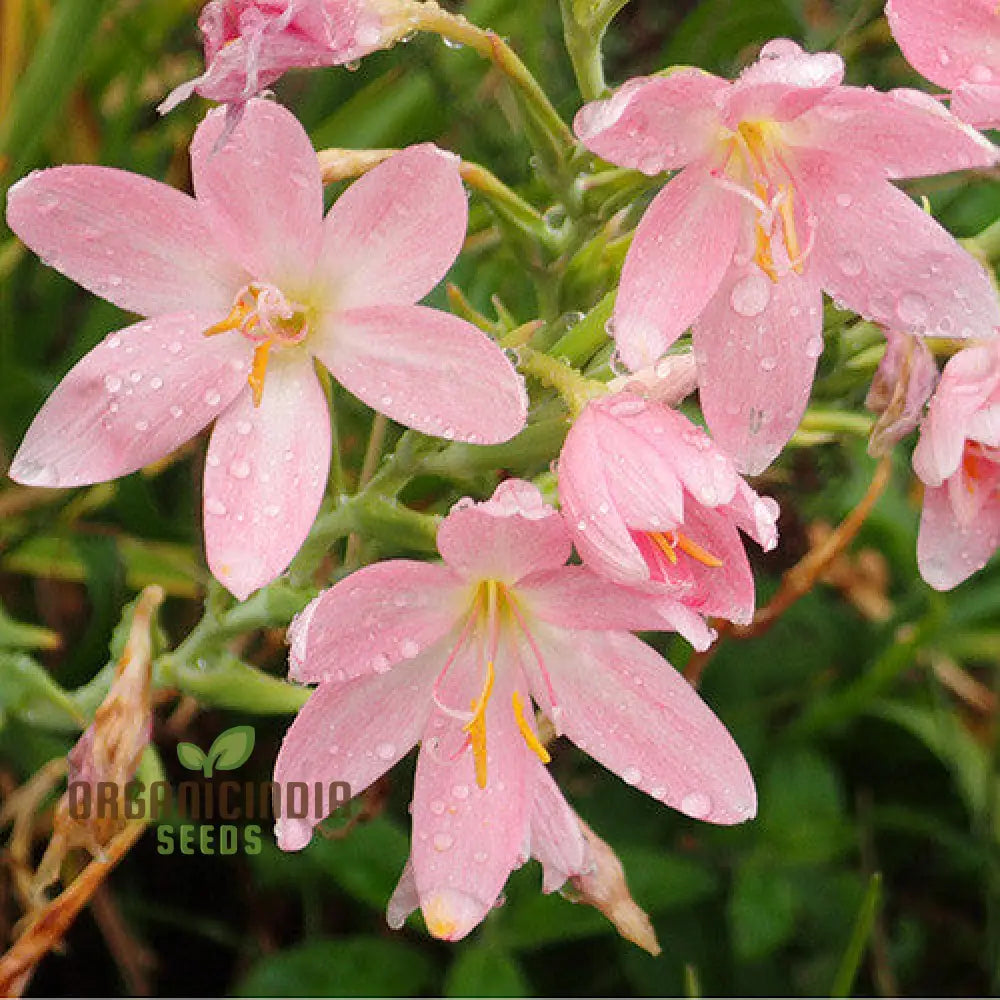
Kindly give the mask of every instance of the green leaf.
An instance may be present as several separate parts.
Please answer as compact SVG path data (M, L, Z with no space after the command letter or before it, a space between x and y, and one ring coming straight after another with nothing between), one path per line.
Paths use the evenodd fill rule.
M201 770L206 759L206 757L202 750L194 744L187 742L180 742L177 746L177 755L180 762L187 769L195 771Z
M836 975L831 991L831 997L850 996L877 916L881 901L882 877L880 873L875 873L871 877L867 891L857 914L849 941Z
M21 649L38 649L49 650L58 649L60 645L60 638L58 633L43 627L25 624L17 621L8 615L2 604L0 604L0 649L16 648Z
M528 996L532 995L520 966L512 956L489 945L472 944L459 952L449 968L445 980L444 995L448 997L485 997Z
M795 887L781 871L768 866L751 863L742 868L737 874L729 906L729 916L736 953L743 959L752 960L766 956L790 939L795 930L798 902Z
M5 715L18 716L31 725L42 728L74 731L80 729L85 723L84 716L67 693L54 681L48 671L26 654L0 650L0 711Z
M421 951L402 940L357 936L350 938L313 940L306 944L269 955L253 965L233 992L238 996L286 997L291 996L414 996L426 993L434 973L430 961Z
M239 725L226 730L215 739L208 753L208 759L214 767L220 770L234 770L244 764L249 758L253 750L256 735L253 727L249 725Z

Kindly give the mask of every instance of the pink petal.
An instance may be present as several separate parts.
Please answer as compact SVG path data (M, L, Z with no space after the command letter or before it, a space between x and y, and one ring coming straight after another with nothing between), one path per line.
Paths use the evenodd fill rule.
M756 798L753 780L742 754L721 722L681 675L652 649L628 633L568 632L541 625L536 634L545 656L557 702L553 721L572 741L606 767L651 796L695 818L721 824L740 823L756 814ZM533 678L533 688L539 696L545 689Z
M235 127L227 137L227 110L221 107L210 112L198 128L191 145L192 174L196 196L212 223L217 236L257 279L281 286L303 287L313 269L322 241L323 192L318 160L308 136L293 114L271 101L256 99L247 102Z
M613 498L607 474L607 457L599 436L599 423L590 404L572 425L559 458L558 473L559 494L567 524L572 534L575 547L586 564L611 579L624 584L641 584L650 578L648 568Z
M780 512L779 506L771 497L758 495L746 482L741 480L738 490L732 501L727 506L727 510L737 527L756 541L766 553L776 547L778 539L777 523Z
M657 196L639 224L625 260L613 318L614 334L619 354L626 365L635 371L655 362L700 313L715 292L730 263L739 232L745 202L737 194L713 180L708 164L704 162L692 165L671 180Z
M419 906L420 902L413 871L412 858L408 857L398 883L387 905L387 925L394 930L398 930L402 928L406 920Z
M946 110L939 101L920 91L899 89L884 93L868 88L840 87L809 112L787 127L788 140L795 145L816 147L838 155L849 149L851 157L881 168L889 178L922 176L993 165L997 159L995 147L986 139Z
M588 848L578 818L567 802L546 768L538 764L533 767L532 796L530 820L531 855L541 863L543 868L543 891L548 893L557 890L571 877L585 873L588 866Z
M532 574L519 582L516 590L517 600L522 601L528 615L567 629L596 630L663 630L671 627L661 611L662 593L652 588L643 590L618 585L582 566L565 566L558 569L546 570Z
M709 427L717 443L732 456L739 470L754 475L764 470L779 453L797 427L808 402L817 361L823 347L821 296L810 270L803 276L790 272L772 281L754 264L731 268L715 297L693 328L695 353L699 361L700 401Z
M954 114L967 123L978 128L995 129L1000 127L1000 83L989 84L962 83L956 87L952 93L950 107Z
M730 86L726 81L697 69L678 70L666 77L639 78L628 81L610 99L589 103L579 111L574 122L574 132L588 149L610 162L654 175L668 169L677 169L706 155L718 137L718 114L715 101Z
M462 246L467 230L468 206L459 171L459 158L430 144L420 144L397 153L353 183L331 208L324 226L323 248L313 280L329 287L337 311L373 305L415 303L436 287L454 262Z
M631 394L621 394L589 404L578 419L573 430L586 434L591 423L602 459L601 467L590 471L605 480L615 509L632 530L658 530L671 527L683 519L684 503L682 486L672 461L664 459L657 449L650 425L656 421L649 411L660 409ZM573 444L568 441L563 450L564 459L568 449L572 458ZM590 504L591 521L600 510Z
M363 567L321 594L292 624L289 630L290 652L290 677L300 682L341 680L369 672L384 672L394 664L410 659L450 631L468 610L469 598L460 580L444 566L404 560L392 560Z
M544 502L536 485L519 480L507 480L498 486L491 500L481 503L462 500L454 505L439 527L437 539L438 548L446 564L461 577L477 581L486 578L495 578L511 584L534 572L563 566L571 554L571 542L562 518L556 510Z
M907 59L923 76L943 87L951 87L982 74L983 70L1000 72L996 10L991 0L888 0L886 13L893 35Z
M958 471L973 416L984 407L1000 385L1000 357L995 346L967 348L956 353L947 363L930 404L913 457L914 470L927 486L938 486Z
M527 399L523 381L498 346L476 327L450 314L422 306L384 305L329 314L319 336L309 346L344 386L373 408L404 424L431 435L483 444L509 440L525 426Z
M12 463L9 475L16 481L37 486L71 487L118 478L161 458L195 435L225 408L246 384L251 352L245 339L236 336L204 338L203 331L219 318L217 313L185 313L155 317L111 334L74 366L52 393L32 423Z
M251 391L247 387L216 423L207 453L204 484L206 556L213 575L241 600L283 572L303 542L315 518L325 490L330 459L331 437L327 401L307 355L283 359L280 351L272 351L260 407L254 406Z
M950 590L987 564L1000 544L1000 499L995 495L982 509L972 523L964 527L957 521L950 500L947 486L926 488L917 544L917 560L921 575L929 585L940 591Z
M477 784L473 755L469 749L459 752L458 721L439 712L433 716L418 757L412 806L413 826L413 871L426 923L432 935L449 940L459 940L481 921L498 899L509 873L527 859L526 846L529 829L530 780L534 758L517 728L511 700L516 687L521 687L522 702L530 713L530 704L510 664L500 664L486 713L487 775L485 788ZM467 695L474 691L467 683L471 670L464 669L463 691ZM471 667L471 663L455 663L455 668Z
M47 263L87 289L126 310L149 316L190 310L227 312L246 275L229 257L212 234L211 221L192 198L164 184L125 171L95 166L69 166L34 172L11 187L7 197L7 223L20 239Z
M817 237L809 262L822 287L838 300L873 321L918 334L957 337L989 334L1000 322L997 296L983 267L955 241L953 237L903 193L872 174L856 169L849 160L818 152L798 152L798 173L807 202L818 218Z
M405 668L382 675L366 676L346 682L319 685L285 734L275 765L274 780L287 792L289 782L308 783L310 810L307 817L282 817L274 828L279 845L283 850L299 850L308 845L313 828L327 813L317 815L313 790L315 783L347 782L354 797L358 795L409 752L424 730L431 707L430 693L438 664L433 655L408 663Z
M795 43L787 39L775 39L762 48L759 60L747 68L729 90L721 107L723 122L734 131L745 121L762 120L785 122L793 119L815 105L842 82L844 71L843 59L835 53L807 54Z

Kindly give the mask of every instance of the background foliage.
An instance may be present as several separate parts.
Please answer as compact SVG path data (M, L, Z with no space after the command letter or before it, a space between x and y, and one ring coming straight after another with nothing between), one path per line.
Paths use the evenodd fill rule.
M917 577L914 552L918 505L903 446L892 482L832 584L823 583L758 640L725 642L706 670L702 692L733 732L757 776L761 805L756 823L718 830L669 812L559 742L551 766L574 806L623 858L635 898L652 915L664 952L656 960L620 940L597 911L539 894L540 872L534 862L512 876L504 904L467 940L453 947L428 939L417 920L395 935L385 928L384 907L407 854L409 772L399 767L338 822L342 834L288 857L266 835L260 856L160 856L149 833L114 874L107 899L114 917L83 914L61 954L48 957L31 986L36 995L106 995L147 990L170 994L498 995L829 994L852 988L859 994L974 994L999 991L1000 902L994 681L1000 649L1000 567L995 564L949 595L934 594ZM102 487L39 494L0 488L0 787L8 792L77 737L65 718L32 714L46 677L75 690L105 667L112 632L138 585L158 581L169 595L162 623L174 643L198 620L205 577L198 516L203 439L172 462ZM32 167L65 162L101 162L187 186L186 145L206 106L193 100L162 120L153 108L172 85L201 71L193 0L5 0L0 5L0 184L5 188ZM348 70L289 75L276 89L321 146L398 146L429 139L483 164L531 200L540 196L528 147L505 113L510 95L476 55L423 36ZM890 39L878 4L869 0L631 0L611 30L607 46L609 82L680 62L731 75L776 34L845 54L851 82L919 86ZM5 464L38 407L71 363L127 318L36 261L0 230L0 450ZM873 469L862 439L811 440L788 452L757 486L782 501L782 544L757 564L761 601L807 547L817 522L835 523L862 497ZM154 737L172 780L186 777L173 749L182 740L207 748L220 730L248 721L257 728L256 751L239 776L266 779L289 717L266 719L239 710L205 683L197 700L163 689ZM556 0L471 0L459 9L508 38L568 118L579 103L562 40ZM493 217L474 199L471 247L450 276L476 307L491 315L496 294L520 323L536 317L537 307L516 246L491 243ZM1000 214L1000 184L963 176L913 184L959 237L972 237ZM874 361L844 366L850 344L829 343L813 399L820 405L859 412ZM348 474L357 475L372 415L343 397L341 434ZM282 631L261 629L240 643L242 659L279 676L286 662ZM7 891L0 898L0 945L8 940L19 912ZM690 653L679 640L662 647L680 667ZM588 310L596 300L549 304L555 312Z

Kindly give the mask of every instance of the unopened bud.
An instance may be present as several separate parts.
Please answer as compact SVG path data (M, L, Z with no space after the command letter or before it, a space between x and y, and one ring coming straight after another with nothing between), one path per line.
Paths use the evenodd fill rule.
M868 409L879 415L870 437L868 451L874 457L880 457L888 453L895 444L915 429L920 421L924 405L934 389L938 376L933 356L923 339L909 334L886 330L887 345L886 352L875 374L865 402Z

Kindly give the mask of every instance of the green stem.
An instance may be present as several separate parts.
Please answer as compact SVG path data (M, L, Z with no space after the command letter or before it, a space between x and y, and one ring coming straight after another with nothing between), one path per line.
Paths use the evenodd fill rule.
M868 414L864 414L837 410L823 410L810 408L803 416L799 429L801 431L819 433L848 433L864 437L869 435L874 425L874 417Z
M961 241L970 252L990 264L1000 260L1000 218L971 239Z
M881 901L882 877L878 872L871 876L868 887L856 917L848 944L835 976L830 995L832 997L850 997L879 909Z
M565 402L573 417L578 416L589 400L607 392L606 388L602 383L586 378L575 369L557 358L524 347L520 349L520 369L558 392Z
M601 48L604 30L596 32L591 21L585 23L578 20L575 8L579 5L572 0L560 0L564 33L564 39L581 95L585 101L592 101L602 96L607 88L604 75Z

